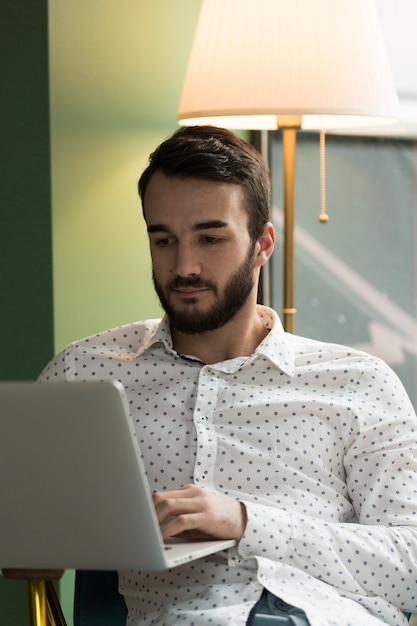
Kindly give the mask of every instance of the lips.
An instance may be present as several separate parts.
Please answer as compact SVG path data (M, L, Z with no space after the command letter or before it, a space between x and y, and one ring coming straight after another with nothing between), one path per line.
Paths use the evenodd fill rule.
M190 300L195 299L208 292L213 292L216 296L217 292L217 289L215 284L208 281L203 281L198 277L182 278L184 277L177 277L167 286L170 292L185 300Z
M182 297L194 297L201 294L206 292L210 290L209 289L205 287L200 287L202 288L176 288L172 289L173 292Z

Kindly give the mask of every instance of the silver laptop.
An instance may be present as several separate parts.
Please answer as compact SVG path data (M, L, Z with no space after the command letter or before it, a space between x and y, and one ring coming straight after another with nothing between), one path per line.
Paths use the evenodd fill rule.
M187 541L180 540L164 543L161 537L137 440L129 413L128 403L122 385L116 382L61 383L3 382L0 386L0 568L36 568L147 570L163 570L232 547L236 542L228 540Z

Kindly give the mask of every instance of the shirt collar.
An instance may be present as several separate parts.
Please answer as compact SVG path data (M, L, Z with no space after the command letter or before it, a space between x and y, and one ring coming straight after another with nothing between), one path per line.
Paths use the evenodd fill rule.
M138 356L147 350L154 346L158 345L164 345L168 352L174 352L172 339L168 317L165 315L160 321L158 325L155 330L151 331L145 338L142 344L139 348L136 354Z
M277 314L273 309L261 305L257 305L258 314L263 321L266 328L271 329L268 334L255 350L253 357L260 355L266 357L278 368L290 376L294 376L295 364L294 350L290 340L291 335L285 332L281 322Z
M294 375L294 351L288 335L284 330L277 314L273 309L261 305L257 305L257 311L265 326L270 331L254 352L252 356L246 360L251 361L259 357L265 357L271 361L276 367L291 376ZM177 354L173 348L173 344L168 317L165 315L160 321L155 331L150 333L136 353L137 356L157 345L162 345L170 354Z

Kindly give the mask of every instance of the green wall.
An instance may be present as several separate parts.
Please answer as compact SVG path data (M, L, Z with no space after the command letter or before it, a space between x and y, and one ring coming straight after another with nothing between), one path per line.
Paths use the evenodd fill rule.
M52 312L50 182L47 13L45 0L3 0L0 9L0 72L1 78L0 121L1 127L0 160L1 181L0 188L0 221L1 297L0 318L3 331L0 364L0 379L32 379L36 377L41 366L53 354L53 316Z
M151 282L146 230L142 221L140 205L136 190L137 178L151 149L160 138L158 132L130 133L116 129L74 128L57 129L55 124L52 140L53 152L53 207L55 344L57 350L78 338L137 319L161 315Z
M0 364L0 380L35 379L42 365L54 354L52 296L50 167L47 14L46 0L2 0L0 8L0 65L1 87L0 110L1 139L0 146L0 291L1 295L0 322L2 337ZM0 626L26 626L28 622L27 582L0 579Z

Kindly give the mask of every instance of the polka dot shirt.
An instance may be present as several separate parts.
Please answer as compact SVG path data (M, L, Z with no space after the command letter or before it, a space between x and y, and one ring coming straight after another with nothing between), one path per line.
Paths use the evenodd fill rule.
M264 587L288 602L304 609L312 626L369 626L386 623L395 626L407 623L402 612L417 610L417 419L399 379L383 362L365 353L284 333L277 315L269 308L259 307L259 314L270 332L252 355L207 365L189 355L179 355L173 348L167 319L139 322L101 333L70 345L44 369L40 381L78 381L116 379L124 384L152 490L174 489L192 481L212 491L245 502L248 519L246 531L235 549L164 572L119 572L119 584L129 609L128 624L132 626L169 625L202 626L245 625L249 612Z

